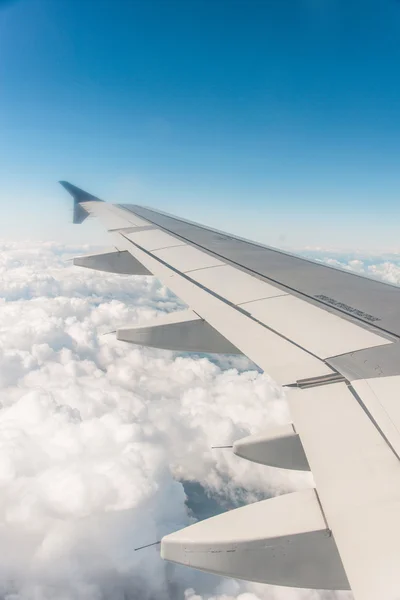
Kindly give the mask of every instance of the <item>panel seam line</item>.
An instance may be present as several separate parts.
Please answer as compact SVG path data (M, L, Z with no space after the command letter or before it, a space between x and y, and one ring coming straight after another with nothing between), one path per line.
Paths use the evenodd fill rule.
M156 260L177 274L186 279L197 287L208 293L232 308L236 310L258 324L262 327L272 332L289 343L295 346L319 361L325 364L326 367L332 371L332 374L337 374L341 375L334 367L330 365L323 359L319 357L299 344L290 339L266 324L260 321L247 311L236 305L200 283L166 262L158 256L152 255L150 251L148 251L122 234L119 234L125 239L147 255Z
M339 308L298 290L260 273L233 260L225 257L216 251L209 250L205 248L198 243L161 225L158 225L149 219L155 226L169 233L182 239L212 256L216 256L222 260L226 261L243 271L257 276L257 278L261 278L290 290L292 292L310 300L317 306L321 304L331 309L331 314L337 315L338 312L348 318L346 320L360 326L360 323L371 326L371 323L353 315ZM336 269L329 265L310 260L297 255L288 253L244 239L233 237L228 234L214 230L215 233L219 233L232 240L238 240L268 250L286 255L298 260L305 260L313 264L327 267L333 270L357 276L363 279L369 279L361 276L356 273L344 271L340 269ZM400 340L400 335L394 333L374 324L372 327L397 339ZM211 229L196 223L189 223L189 224L200 228L206 231L214 231ZM370 279L397 289L398 287L378 280ZM185 224L185 221L169 215L165 215L172 219L179 220ZM158 213L151 209L144 209L150 211L156 214ZM135 212L126 208L127 212ZM372 330L361 326L362 329ZM380 333L375 332L377 336Z

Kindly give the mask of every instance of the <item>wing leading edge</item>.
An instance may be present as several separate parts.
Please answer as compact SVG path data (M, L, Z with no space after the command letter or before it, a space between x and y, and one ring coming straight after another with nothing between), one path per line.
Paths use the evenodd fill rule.
M306 495L291 494L246 507L165 537L161 545L164 558L200 569L251 580L302 587L352 589L356 600L398 600L400 588L400 463L400 412L398 399L400 387L400 288L336 269L142 207L108 204L64 182L85 215L92 214L102 220L123 258L79 259L84 266L110 271L117 262L127 272L153 273L192 309L170 317L167 323L118 331L119 339L173 348L180 344L189 348L199 342L210 351L223 352L230 348L246 355L286 388L293 421L283 432L266 432L265 439L246 440L241 455L260 463L290 466L303 464L312 470L317 487Z

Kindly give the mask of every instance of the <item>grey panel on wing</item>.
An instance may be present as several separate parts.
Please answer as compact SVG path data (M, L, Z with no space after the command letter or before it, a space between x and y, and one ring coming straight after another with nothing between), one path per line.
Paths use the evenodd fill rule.
M239 350L208 323L202 319L191 310L184 310L174 313L165 315L145 324L117 330L117 336L118 340L161 349L166 349L175 351L209 353L238 354Z
M202 521L163 538L161 544L161 554L164 559L212 573L256 582L295 587L321 589L349 589L349 585L334 539L326 526L315 490L311 489L255 503Z
M74 265L95 270L120 274L143 275L152 275L140 262L127 251L114 251L112 252L76 257L72 260Z
M386 377L400 374L400 343L398 342L378 347L368 348L353 352L329 358L327 362L343 374L351 381L365 378Z
M400 337L400 288L395 286L303 258L260 244L246 240L193 223L135 205L120 205L128 210L145 218L150 221L216 255L267 279L274 285L281 286L283 290L302 294L312 303L322 305L332 312L338 312L346 317L392 333Z

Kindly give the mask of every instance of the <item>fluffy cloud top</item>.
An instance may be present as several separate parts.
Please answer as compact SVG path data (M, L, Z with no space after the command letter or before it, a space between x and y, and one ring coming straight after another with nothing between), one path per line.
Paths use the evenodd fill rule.
M0 265L0 596L9 600L71 600L201 598L249 600L264 599L289 600L333 598L334 594L289 590L222 579L164 563L156 548L135 552L133 548L159 539L164 534L185 526L196 516L188 482L195 482L205 497L221 509L310 485L310 477L257 466L234 456L229 450L211 450L213 444L228 444L247 434L261 432L268 426L288 422L287 408L280 388L266 375L261 374L243 357L210 357L176 354L137 347L115 341L115 335L103 335L121 326L141 322L184 306L152 277L136 278L92 272L72 266L71 257L91 250L52 244L1 244Z
M400 256L397 254L386 254L378 255L366 252L350 253L335 251L328 251L320 249L308 249L301 252L304 256L323 262L330 265L359 273L382 280L390 284L400 285Z

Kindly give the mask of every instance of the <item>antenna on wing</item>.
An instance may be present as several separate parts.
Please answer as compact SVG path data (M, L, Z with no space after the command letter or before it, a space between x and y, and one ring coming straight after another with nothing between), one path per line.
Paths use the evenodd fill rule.
M160 541L156 541L156 542L139 547L135 548L134 551L142 550L143 549L160 544L162 542Z

